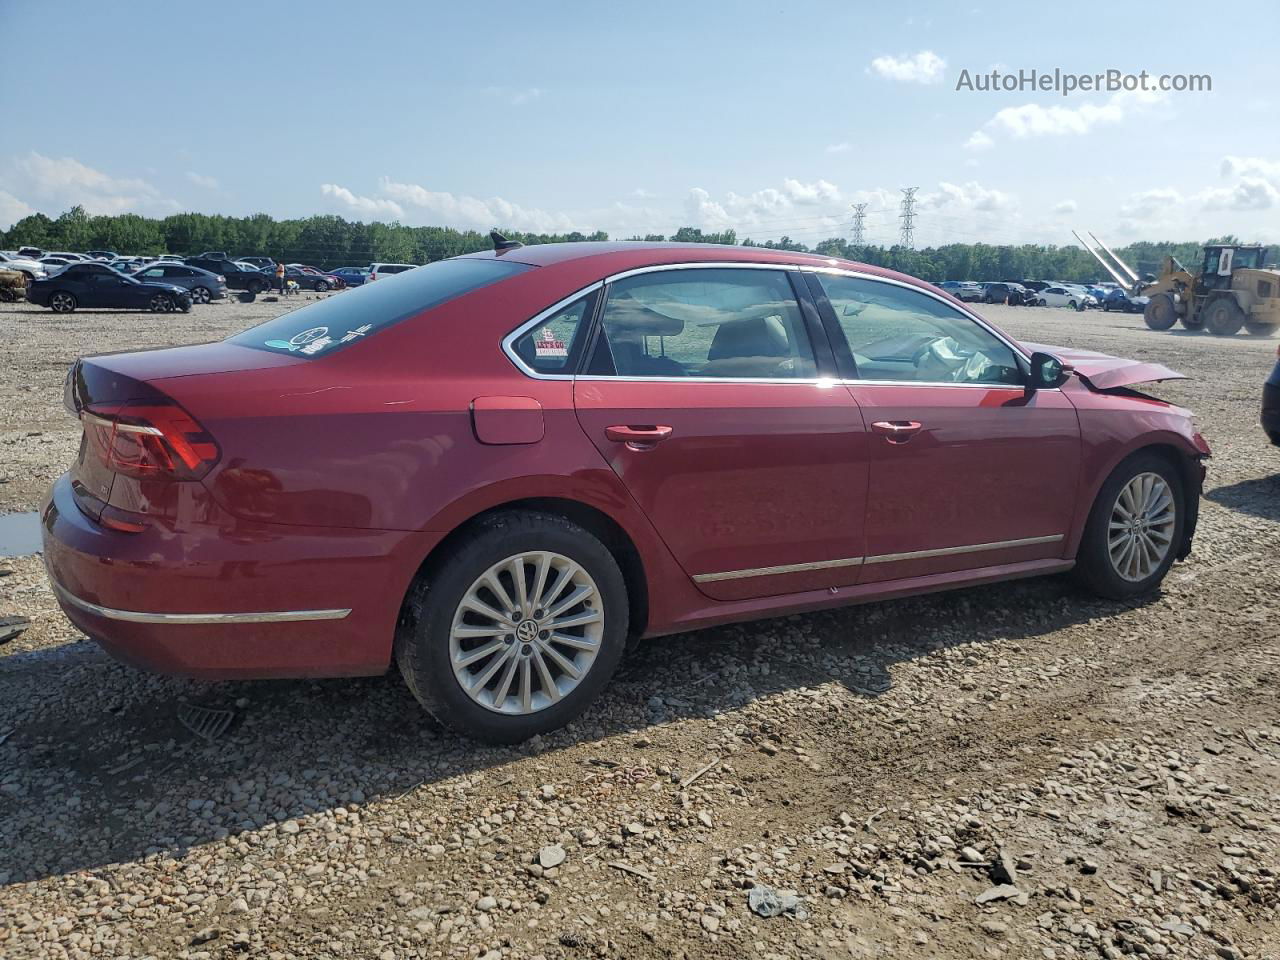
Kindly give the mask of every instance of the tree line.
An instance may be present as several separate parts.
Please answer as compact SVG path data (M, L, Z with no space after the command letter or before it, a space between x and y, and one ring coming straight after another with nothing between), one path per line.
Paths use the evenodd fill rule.
M245 218L184 212L159 219L130 214L91 217L79 205L53 219L41 212L25 217L0 234L0 249L33 246L48 250L110 249L128 255L190 254L223 250L234 256L266 256L286 262L301 262L324 268L380 262L422 263L491 248L487 233L437 226L412 227L396 223L350 221L330 214L281 221L260 213ZM956 244L914 249L898 246L855 245L835 236L810 247L786 238L762 241L747 238L739 241L735 231L710 232L684 226L671 235L651 234L626 238L634 240L735 244L835 256L894 269L933 281L1049 279L1080 282L1108 278L1091 256L1079 246ZM1139 242L1115 250L1139 275L1158 274L1163 258L1171 254L1192 269L1200 258L1200 242ZM502 230L505 235L526 244L608 240L606 232L532 233Z

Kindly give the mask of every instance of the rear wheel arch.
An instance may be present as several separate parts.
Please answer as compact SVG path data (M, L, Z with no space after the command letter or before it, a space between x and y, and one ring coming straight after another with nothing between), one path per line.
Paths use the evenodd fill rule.
M446 561L456 547L488 519L503 513L536 513L560 517L584 529L602 543L614 558L622 572L628 595L630 636L633 640L643 635L648 624L648 576L640 553L633 538L619 522L601 509L578 500L555 497L530 497L496 504L474 514L456 525L425 557L413 579L430 575L433 568Z

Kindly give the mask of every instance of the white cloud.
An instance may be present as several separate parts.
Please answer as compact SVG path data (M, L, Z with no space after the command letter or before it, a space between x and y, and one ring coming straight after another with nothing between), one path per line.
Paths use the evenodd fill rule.
M1100 104L1086 103L1076 107L1032 103L1002 108L971 136L965 146L970 149L980 149L993 145L993 133L1020 139L1047 136L1085 135L1100 126L1117 125L1136 114L1165 101L1165 94L1158 92L1117 92Z
M825 148L825 152L829 154L837 154L849 152L852 148L851 144L847 142L842 142L829 145Z
M37 211L16 197L0 189L0 229L9 229L16 222Z
M974 181L970 181L962 185L940 182L936 191L920 195L917 206L922 210L973 211L991 213L1010 209L1016 204L1013 196L997 189L985 187Z
M1272 182L1257 176L1246 176L1240 178L1239 182L1230 187L1208 189L1200 195L1203 207L1208 210L1218 210L1225 209L1245 211L1271 209L1280 199L1280 190Z
M1055 204L1051 209L1054 214L1067 214L1076 212L1078 205L1076 201L1071 199L1065 199Z
M363 216L373 217L388 216L395 220L403 220L405 215L403 208L392 200L359 196L343 186L330 183L321 184L321 193L347 207L350 211Z
M1133 194L1119 206L1119 211L1121 218L1138 220L1165 219L1170 211L1182 208L1185 201L1181 191L1168 187L1146 190Z
M977 151L989 149L994 145L994 141L989 135L979 129L973 133L963 146L967 150Z
M31 150L26 154L13 158L0 169L0 181L27 200L54 214L78 204L92 215L131 212L154 215L167 215L180 207L176 202L163 196L150 182L137 178L114 178L71 157L52 158Z
M203 188L212 190L219 188L219 181L215 178L211 176L203 175L193 171L186 171L186 178L194 184Z
M869 71L890 80L926 84L938 82L942 79L946 65L946 61L928 49L913 55L901 58L886 55L874 58L869 65Z
M1242 176L1251 175L1265 178L1272 181L1280 181L1280 162L1256 157L1244 157L1229 155L1223 158L1221 172L1224 177L1231 176Z
M380 192L400 203L408 205L433 215L438 223L486 230L496 226L504 226L531 232L564 232L581 229L581 224L567 214L526 207L497 196L485 199L442 191L432 191L416 184L400 183L383 178L380 184Z

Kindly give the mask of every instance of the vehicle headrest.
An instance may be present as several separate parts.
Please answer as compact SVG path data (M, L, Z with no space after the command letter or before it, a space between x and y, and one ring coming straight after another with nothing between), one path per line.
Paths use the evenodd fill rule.
M618 295L610 297L605 315L607 326L645 335L675 336L683 332L685 325L684 319L663 314L646 306L628 292L624 291Z
M741 357L780 357L789 355L788 342L784 326L776 316L766 316L727 322L720 325L715 333L708 354L708 361Z

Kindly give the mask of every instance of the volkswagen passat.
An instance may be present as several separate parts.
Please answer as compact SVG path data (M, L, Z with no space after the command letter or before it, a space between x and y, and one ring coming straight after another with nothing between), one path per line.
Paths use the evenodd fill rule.
M815 256L748 248L622 243L515 246L425 265L280 316L219 343L83 358L68 373L66 403L83 424L79 456L43 504L44 556L61 605L71 620L115 656L151 669L210 678L379 674L395 661L422 705L461 732L494 741L516 741L569 722L605 687L631 637L1076 569L1087 586L1109 598L1149 592L1190 548L1208 449L1185 411L1128 387L1179 375L1161 366L1019 343L932 286L886 270Z

